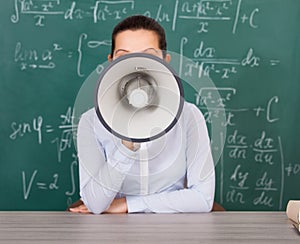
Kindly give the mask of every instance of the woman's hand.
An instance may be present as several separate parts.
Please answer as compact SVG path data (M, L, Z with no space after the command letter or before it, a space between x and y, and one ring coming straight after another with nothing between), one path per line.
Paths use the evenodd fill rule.
M110 213L114 214L115 213L127 213L128 211L126 200L126 198L117 198L115 199L114 199L110 206L104 213Z
M104 213L116 214L117 213L127 213L128 209L127 208L126 198L118 198L113 200L110 206ZM89 211L87 207L83 204L80 205L75 207L73 207L69 208L69 211L75 213L91 214L92 212Z
M82 204L76 207L70 208L69 207L69 211L75 213L91 214L91 213L88 209L84 204Z

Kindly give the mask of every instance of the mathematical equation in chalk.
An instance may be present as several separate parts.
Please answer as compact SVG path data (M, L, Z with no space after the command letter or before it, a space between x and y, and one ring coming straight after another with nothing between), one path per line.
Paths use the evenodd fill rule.
M227 136L226 144L224 152L233 163L238 162L235 167L231 168L228 181L227 187L224 187L223 183L221 184L222 196L222 202L231 203L245 204L250 201L255 206L262 206L268 208L273 208L276 204L281 210L285 180L285 176L289 175L284 166L283 150L282 146L281 137L275 138L270 136L265 130L261 131L257 138L251 143L248 142L247 136L244 135L237 130L234 130L234 132ZM255 172L246 170L246 167L249 166L249 162L254 162L256 170ZM245 194L250 191L254 192L252 196L246 198ZM225 167L224 162L221 162L223 168ZM254 178L254 182L249 180L250 178ZM274 199L280 199L276 203ZM246 158L248 162L246 163Z
M34 118L29 122L17 122L13 121L11 124L11 132L9 136L11 140L18 140L23 137L32 135L35 136L38 144L42 144L44 139L43 139L45 134L50 134L55 133L56 135L59 134L61 135L51 140L51 143L54 144L56 149L58 162L62 162L62 153L72 146L74 136L74 132L78 129L73 124L74 116L74 112L70 106L64 114L60 115L61 123L57 126L51 125L44 122L44 118L41 116Z
M204 87L199 89L199 92L195 93L195 101L193 101L203 112L206 122L211 124L215 118L219 118L221 115L221 111L224 111L226 114L226 121L219 126L232 127L238 124L236 117L237 114L246 113L252 113L255 118L263 118L267 122L271 124L276 122L280 120L279 116L276 113L274 108L278 105L280 101L279 96L274 96L267 100L267 102L263 105L259 105L252 108L251 107L235 108L230 107L229 103L233 100L235 95L237 95L237 90L232 87L221 88L223 87L214 88L210 87Z
M186 1L176 0L169 4L160 3L156 5L153 3L152 9L145 9L142 14L153 18L160 22L170 23L172 31L175 31L179 24L185 25L192 21L197 22L198 26L196 33L203 34L208 33L211 25L215 22L223 22L229 27L228 29L235 35L239 26L247 26L253 29L259 28L257 17L260 13L259 7L255 7L249 10L244 10L242 0L202 0ZM76 1L72 1L65 6L63 1L57 0L14 0L14 11L11 16L12 23L19 23L26 16L32 16L35 21L35 26L42 27L46 25L46 18L57 17L66 21L81 21L88 19L94 24L105 21L114 20L119 20L135 12L136 6L141 2L132 0L122 0L110 1L104 0L81 3Z
M14 57L14 61L19 67L22 72L29 69L33 70L46 69L51 70L57 67L57 60L61 60L62 58L66 58L66 60L75 59L76 71L78 76L81 77L85 75L82 72L82 64L86 50L90 49L91 50L102 47L106 47L111 45L111 40L89 40L87 34L83 33L79 35L77 43L77 48L70 49L70 47L65 47L59 43L53 43L41 50L33 47L27 47L21 42L17 42L15 48ZM98 69L96 63L95 65L96 69ZM99 53L102 50L98 50ZM65 64L65 62L62 63Z
M167 22L171 24L165 26L166 30L176 31L176 26L183 24L185 25L192 21L199 21L200 28L196 33L208 33L209 22L223 22L230 23L231 34L235 34L239 25L247 24L252 28L256 29L259 27L256 17L260 13L259 8L255 7L253 9L243 8L244 0L222 0L214 1L210 0L192 1L184 1L176 0L171 7L161 3L153 6L153 9L144 11L144 15L155 18L158 22ZM34 15L38 26L44 26L43 22L46 16L63 16L64 20L82 20L88 18L92 18L94 23L101 21L108 21L112 19L120 19L123 17L134 13L138 1L129 0L111 1L100 1L80 3L75 1L68 3L67 6L62 2L58 0L15 0L15 13L11 15L11 20L14 24L20 22L20 15ZM190 62L181 65L179 75L198 77L207 76L214 78L228 79L233 75L237 74L240 69L249 67L254 68L263 65L275 66L281 63L276 57L262 57L256 54L254 47L249 47L247 51L243 51L239 57L218 57L216 48L203 41L196 47L191 55L186 52L187 46L191 45L188 37L183 36L178 47L180 55L190 57ZM74 43L74 47L66 47L61 43L55 42L47 44L49 46L39 50L32 46L24 45L21 40L16 43L14 60L22 70L54 69L59 65L57 61L64 57L68 59L75 59L76 70L78 77L83 77L87 75L83 68L85 65L85 57L89 50L103 46L106 50L96 50L100 53L108 53L107 46L111 45L111 40L99 40L91 39L87 33L82 33L77 36L77 42ZM102 70L101 64L95 63L93 67Z
M24 169L21 173L22 182L23 196L24 200L28 200L32 191L57 191L63 188L68 187L66 186L61 186L60 183L60 178L66 176L60 176L59 173L55 173L47 180L43 180L40 176L39 170L37 169L36 169L32 172L28 172ZM78 166L77 159L76 155L72 154L74 159L70 165L70 179L69 188L65 191L65 195L69 197L73 196L75 194L76 190L76 181L75 177L76 167Z
M237 74L239 69L243 67L246 68L248 67L251 68L259 67L263 62L264 65L275 66L280 64L280 60L272 58L268 59L265 56L263 60L263 58L255 54L254 48L249 48L247 52L241 55L243 58L222 57L218 57L216 48L212 46L208 46L204 41L200 41L198 47L194 48L191 55L187 54L185 47L190 46L188 37L182 37L180 44L180 56L186 56L191 57L190 59L185 61L180 68L180 72L179 73L180 77L208 77L222 79L228 79L232 75Z
M233 134L229 135L227 138L227 142L226 147L228 151L228 157L231 159L249 159L257 163L265 164L270 165L274 165L274 154L277 154L279 152L278 145L276 148L274 139L266 135L268 134L263 130L258 138L254 142L254 143L249 145L247 141L247 136L240 134L238 130L234 130ZM253 159L250 158L248 154L250 149L253 155Z
M280 60L272 58L268 59L265 57L264 59L255 54L255 50L251 48L246 52L242 58L234 58L228 57L220 58L219 59L215 48L211 46L206 46L205 41L200 41L199 46L194 49L191 59L184 59L179 68L179 73L180 77L199 77L197 78L208 77L222 79L227 79L238 72L242 68L256 68L263 64L273 67L280 64ZM49 47L42 50L38 50L32 47L30 48L26 47L20 42L16 43L14 55L14 62L18 64L19 68L23 71L29 69L52 69L56 68L57 64L56 60L60 60L64 57L68 59L75 58L74 64L76 67L76 72L79 77L83 77L87 75L82 70L82 66L84 66L85 55L88 55L89 51L98 48L97 52L108 52L107 47L111 46L111 40L90 40L87 33L81 33L78 38L76 51L73 49L63 47L63 45L58 43L53 43L49 45ZM180 45L180 54L182 58L186 55L185 48L188 44L188 37L182 37ZM100 64L95 64L95 67L100 73L103 69Z
M243 5L243 0L227 0L213 1L209 0L197 1L181 1L177 0L175 5L173 22L172 29L175 30L178 20L187 21L198 21L198 26L197 33L204 34L209 32L210 25L216 22L223 22L227 24L230 28L232 35L236 33L239 24L245 26L245 25L253 29L257 29L259 25L256 18L260 10L256 7L252 9L244 11L242 7Z
M82 20L87 18L92 19L93 23L110 20L118 20L131 13L134 8L134 0L104 1L90 1L90 3L81 3L86 7L85 9L80 6L79 2L73 1L66 7L62 6L65 1L55 0L15 0L14 5L14 12L11 16L11 20L13 23L17 23L21 21L21 16L32 15L35 21L35 26L44 27L46 20L46 16L58 16L67 21Z
M277 196L281 186L274 186L275 183L278 182L278 178L273 177L277 180L275 180L269 176L268 171L265 171L256 179L254 187L252 187L246 184L248 179L254 175L248 172L243 170L240 163L234 170L234 171L230 177L230 181L233 185L230 185L225 193L225 202L228 203L233 204L237 203L243 205L250 201L254 206L262 206L265 208L271 208L275 207L275 204L280 208L282 207L281 203L283 199ZM254 193L253 198L245 197L246 193L252 189L250 188L254 188ZM279 203L275 203L275 202L274 199L280 199L281 201Z

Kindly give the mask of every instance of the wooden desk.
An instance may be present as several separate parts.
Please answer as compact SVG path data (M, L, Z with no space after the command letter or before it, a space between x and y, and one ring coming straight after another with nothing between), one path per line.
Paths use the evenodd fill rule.
M300 243L300 236L296 230L291 225L284 212L215 212L204 214L139 214L117 215L88 215L76 214L65 212L0 212L0 243L73 243L155 243L219 243Z

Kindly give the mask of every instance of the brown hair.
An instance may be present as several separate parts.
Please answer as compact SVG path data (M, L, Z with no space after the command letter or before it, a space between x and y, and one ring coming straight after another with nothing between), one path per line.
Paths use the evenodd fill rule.
M111 56L112 58L115 47L115 39L117 34L123 31L128 30L134 30L143 29L153 31L156 33L159 39L159 48L162 50L164 58L166 55L167 45L166 41L165 32L161 25L158 22L151 18L141 15L136 15L128 17L127 18L123 20L118 24L117 24L113 30L112 35Z

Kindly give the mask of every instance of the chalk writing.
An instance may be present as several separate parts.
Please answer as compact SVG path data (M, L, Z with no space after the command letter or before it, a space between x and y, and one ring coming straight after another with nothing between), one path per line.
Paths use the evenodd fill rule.
M248 23L250 27L254 29L258 28L258 24L254 20L259 12L259 8L255 8L248 13L241 13L242 0L235 1L229 0L212 1L208 0L196 1L181 1L177 0L174 4L174 9L159 3L156 13L151 13L150 9L143 13L152 17L161 22L172 22L172 30L175 31L178 20L185 21L200 21L198 33L208 33L209 21L218 21L233 22L232 34L236 33L238 23L244 24ZM135 9L135 2L132 0L108 1L97 1L91 4L85 4L81 8L79 2L72 1L67 9L63 7L60 1L23 0L21 1L15 0L15 12L11 17L12 23L18 23L20 20L20 15L31 15L35 16L37 20L36 25L43 26L44 16L63 16L65 20L81 20L86 18L90 18L96 23L113 19L120 19ZM201 41L194 51L193 58L193 63L186 63L185 67L181 67L185 75L190 77L197 73L198 77L207 76L213 77L215 75L219 76L223 79L229 79L232 75L237 74L240 67L259 67L263 57L256 56L254 48L250 47L246 53L241 57L229 57L217 58L215 47L207 47L205 41ZM49 49L39 52L34 49L24 49L19 41L16 46L16 55L15 61L20 62L20 66L23 71L28 68L37 69L35 68L53 69L57 66L53 60L53 50ZM85 76L81 70L83 55L82 49L83 42L87 41L88 34L82 33L79 38L77 52L78 57L77 64L77 73L79 77ZM188 42L188 38L182 37L180 54L189 56L184 52L183 48ZM281 61L270 57L270 66L277 66ZM97 46L102 45L110 45L110 41L97 41ZM25 61L36 61L39 59L45 63L40 64L33 62L28 63ZM69 50L68 58L72 57L74 52ZM91 49L96 46L87 44ZM232 12L232 8L236 10Z
M203 87L205 88L200 88L198 93L194 95L196 95L196 96L195 104L200 107L205 106L216 108L224 108L226 107L226 103L232 99L232 96L236 94L236 89L234 88L207 88ZM217 96L217 94L221 94L221 97Z
M14 23L19 23L21 15L31 15L35 20L35 26L41 27L45 27L45 20L46 16L60 16L66 20L82 20L86 18L92 19L94 24L100 21L106 21L112 19L118 20L122 18L126 15L130 13L134 8L134 1L132 0L107 1L103 0L97 1L86 9L82 9L76 1L72 1L67 9L63 8L60 0L15 0L14 7L14 14L11 15L11 21Z
M171 29L175 31L179 21L186 25L186 21L198 21L198 28L196 33L203 34L208 33L211 23L215 21L229 23L229 30L235 35L238 25L248 26L253 29L256 29L260 26L257 20L257 16L260 12L259 8L255 8L249 11L242 11L242 0L235 1L229 0L224 0L214 1L210 0L192 1L182 1L176 0L173 6L167 6L160 4L153 10L145 10L144 15L151 17L160 22L172 23ZM105 21L121 19L128 15L132 14L135 9L135 0L124 0L108 1L102 0L89 4L82 4L73 0L67 8L63 7L59 0L15 0L14 5L14 12L11 16L12 23L19 23L21 15L29 15L34 17L36 27L44 27L46 16L59 16L67 21L82 21L89 18L94 24Z
M229 150L229 155L228 153L229 158L236 159L246 159L247 157L246 153L248 148L246 136L242 135L239 134L238 130L235 130L233 134L228 136L227 141L227 147Z
M52 142L52 143L56 144L57 152L58 162L61 162L62 158L62 153L72 146L73 138L73 134L75 134L76 127L73 126L74 114L74 112L71 107L69 107L66 112L66 114L61 115L60 118L62 119L61 124L57 127L62 131L60 137L56 137Z
M279 102L279 96L274 96L267 101L265 105L260 105L256 107L252 108L248 107L234 108L230 108L228 104L232 101L237 94L237 90L232 87L220 87L216 88L206 87L202 87L195 95L195 99L193 102L201 109L203 113L207 123L212 123L213 118L219 118L220 111L224 110L226 113L226 122L219 125L223 126L228 126L232 127L236 126L235 118L237 113L254 113L256 117L263 117L269 124L278 122L280 118L277 117L274 111L276 110L276 106Z
M238 24L244 25L248 25L251 29L257 29L259 25L256 18L259 12L259 8L255 8L247 12L243 12L241 7L242 5L242 0L235 1L235 3L231 0L227 0L213 1L209 0L197 1L181 1L177 0L174 9L174 16L172 28L175 31L178 20L183 20L188 21L195 20L199 22L197 33L201 34L205 34L209 32L209 28L212 22L222 22L229 23L229 31L230 29L234 35L237 31Z
M206 77L228 79L233 75L238 74L239 70L246 67L253 68L259 67L262 60L262 58L255 54L255 50L253 48L249 48L247 52L243 54L241 58L223 57L217 57L217 49L211 46L207 46L204 41L200 41L199 46L194 49L192 57L189 62L184 63L180 69L180 75L187 77L199 77L197 78ZM180 45L180 54L184 56L191 56L185 51L185 47L188 46L189 39L186 37L182 37ZM271 68L272 67L280 63L278 59L276 64L270 60L269 60Z
M168 13L168 7L161 4L159 4L157 8L158 9L152 10L153 11L147 10L148 11L144 12L144 15L152 18L161 23L164 22L168 23L169 22L170 22L172 18L170 13Z
M27 200L29 196L33 182L38 171L36 169L31 176L29 182L30 183L27 183L26 176L25 172L23 171L22 170L22 175L23 191L24 199Z
M288 175L286 176L296 175L300 173L300 163L288 163L286 167L285 168L285 173Z
M24 200L28 200L32 191L57 191L60 189L59 180L62 177L57 173L52 174L52 175L48 180L44 180L42 179L38 169L35 169L31 174L29 171L29 173L24 170L22 170L21 175L22 180L23 196ZM70 165L70 190L65 191L65 195L69 197L69 198L73 196L76 192L76 181L75 176L76 168L78 165L77 160L77 156L74 154L72 155L73 159L72 163ZM66 177L66 175L62 176L65 177Z
M274 140L271 138L266 137L266 132L262 130L261 137L254 142L254 145L253 150L255 153L255 161L261 163L266 163L270 165L272 165L274 164L273 159L273 154L278 152L279 151L275 148L274 147Z
M235 129L232 134L227 135L226 148L225 152L228 152L228 157L239 162L233 171L233 172L229 178L228 187L225 200L227 203L234 204L238 203L242 205L247 204L251 201L253 205L265 208L272 208L276 205L282 208L282 202L284 183L284 171L289 171L290 173L292 169L284 166L282 146L280 136L277 141L275 138L268 137L266 131L261 131L260 136L253 141L253 144L249 144L249 140L246 135L244 135ZM247 167L247 162L253 155L254 163L265 163L262 169L266 169L259 174L243 169ZM245 197L245 193L250 190L253 191L253 196L252 200ZM249 184L248 181L249 177L256 178L254 185ZM276 195L279 199L276 203L274 199ZM267 168L273 167L272 172ZM224 185L221 186L224 190Z
M243 190L246 190L250 188L246 185L246 182L248 178L249 173L247 172L243 172L241 169L241 165L237 165L237 166L234 171L230 178L230 180L232 183L233 184L229 187L232 188L227 192L226 197L226 201L232 203L236 203L243 204L245 203L245 199Z
M9 139L15 140L26 135L27 134L31 134L35 133L37 136L37 140L38 144L41 144L43 139L42 137L42 133L43 119L41 116L37 116L39 117L35 118L30 122L20 122L22 123L12 122L11 125L11 129L12 131L9 137L11 138Z
M21 70L32 69L54 69L56 66L54 62L52 61L53 59L53 52L56 51L60 50L58 44L54 43L52 48L39 51L36 49L29 49L24 47L21 42L17 42L15 49L15 52L14 61L19 64Z
M59 188L58 184L57 186L59 176L57 173L53 174L52 179L53 180L49 182L41 181L37 181L38 171L39 170L34 170L34 172L30 175L29 180L27 179L25 171L22 171L22 176L23 192L23 196L26 201L29 197L30 193L33 189L34 186L37 190L58 190Z
M109 40L105 40L101 41L95 40L86 41L86 40L88 37L89 36L85 33L83 33L79 36L78 45L77 52L78 52L77 71L77 75L80 77L82 77L86 75L82 74L81 70L83 55L84 55L82 50L84 45L85 43L87 47L92 49L97 48L101 46L109 46L111 45L111 41ZM96 69L99 69L99 66L101 66L102 65L98 65L98 66Z
M57 43L53 43L49 45L51 47L40 50L33 48L29 48L24 46L21 42L17 42L15 49L14 62L18 64L20 70L24 71L29 69L34 70L38 70L42 69L47 70L52 70L57 68L57 64L56 60L60 60L63 56L64 58L69 59L75 58L76 60L74 63L76 66L77 75L80 77L86 76L81 70L83 60L86 49L95 49L104 46L104 47L112 45L110 40L87 40L88 36L85 32L79 35L77 47L77 51L67 51L63 44Z
M68 196L73 196L75 194L76 190L76 186L75 181L76 183L75 174L75 169L78 165L77 160L77 156L74 154L72 155L74 160L71 164L70 167L71 183L71 189L70 191L66 191L65 194Z
M76 126L72 125L74 117L74 111L69 106L65 114L60 115L61 120L61 124L60 124L55 127L49 124L45 124L42 115L35 118L30 122L11 122L11 132L9 136L10 140L16 140L20 139L25 136L29 136L33 134L36 134L38 144L43 144L43 138L45 134L51 134L55 132L55 130L61 131L61 136L55 138L50 142L55 144L57 153L58 161L61 162L62 157L62 153L68 149L71 148L72 144L74 130L76 130Z

